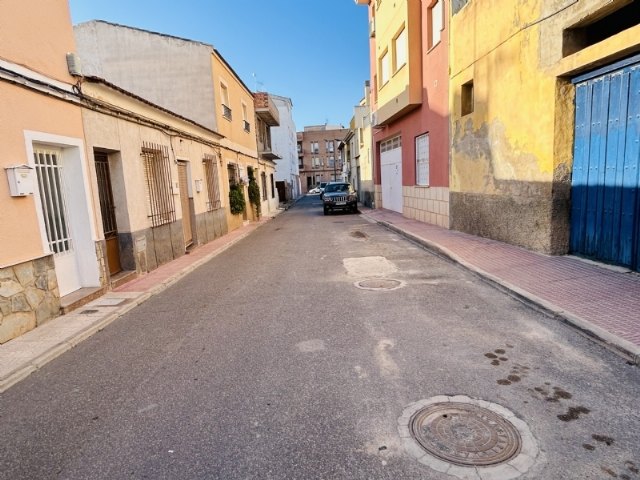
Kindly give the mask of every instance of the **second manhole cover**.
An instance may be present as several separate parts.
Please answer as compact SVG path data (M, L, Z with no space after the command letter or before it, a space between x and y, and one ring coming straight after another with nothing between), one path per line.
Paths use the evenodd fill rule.
M400 280L390 279L369 279L365 280L362 280L355 283L356 287L367 290L394 290L402 287L406 284Z

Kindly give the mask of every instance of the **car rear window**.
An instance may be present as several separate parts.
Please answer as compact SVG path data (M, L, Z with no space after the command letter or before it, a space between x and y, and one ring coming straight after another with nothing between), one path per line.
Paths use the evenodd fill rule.
M340 192L347 192L349 189L349 184L328 184L325 189L325 193Z

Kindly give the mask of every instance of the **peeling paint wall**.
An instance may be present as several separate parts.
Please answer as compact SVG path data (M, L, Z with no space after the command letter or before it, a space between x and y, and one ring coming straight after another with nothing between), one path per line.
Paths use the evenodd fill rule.
M451 23L450 78L451 143L450 212L452 228L549 253L565 253L568 249L574 110L574 89L570 82L570 76L614 60L638 47L640 37L635 27L568 56L563 51L563 31L603 9L611 9L629 2L625 0L598 1L594 0L469 0L453 2Z

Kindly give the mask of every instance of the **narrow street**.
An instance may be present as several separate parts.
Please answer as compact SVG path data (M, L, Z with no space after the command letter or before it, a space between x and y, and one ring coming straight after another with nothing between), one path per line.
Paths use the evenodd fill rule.
M540 452L521 479L640 479L640 370L562 323L542 315L482 282L477 277L356 214L323 215L319 196L309 196L178 283L148 301L0 395L0 479L8 479L390 479L456 479L420 463L406 449L398 433L398 420L411 402L443 395L462 395L504 406L529 427Z

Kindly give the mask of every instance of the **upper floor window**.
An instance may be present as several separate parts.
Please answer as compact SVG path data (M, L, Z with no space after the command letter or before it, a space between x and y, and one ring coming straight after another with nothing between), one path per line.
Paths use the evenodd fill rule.
M312 141L311 144L311 153L317 154L318 152L319 154L319 142L315 141Z
M435 2L429 10L429 16L428 14L430 33L430 41L429 48L431 48L438 44L441 40L441 33L443 28L444 12L443 6L444 0L436 0Z
M246 132L250 132L250 124L248 118L248 113L247 106L243 101L241 106L242 108L243 123L243 127Z
M223 112L222 112L224 117L231 120L232 116L232 112L230 107L229 94L226 84L221 82L220 86L221 94L221 101Z
M389 81L390 75L390 67L389 56L386 50L380 58L380 63L379 67L380 75L380 89Z
M325 141L325 148L327 152L333 153L334 151L334 142L332 141Z
M407 63L407 43L406 28L403 27L400 33L395 37L393 45L394 49L394 72L398 70Z

